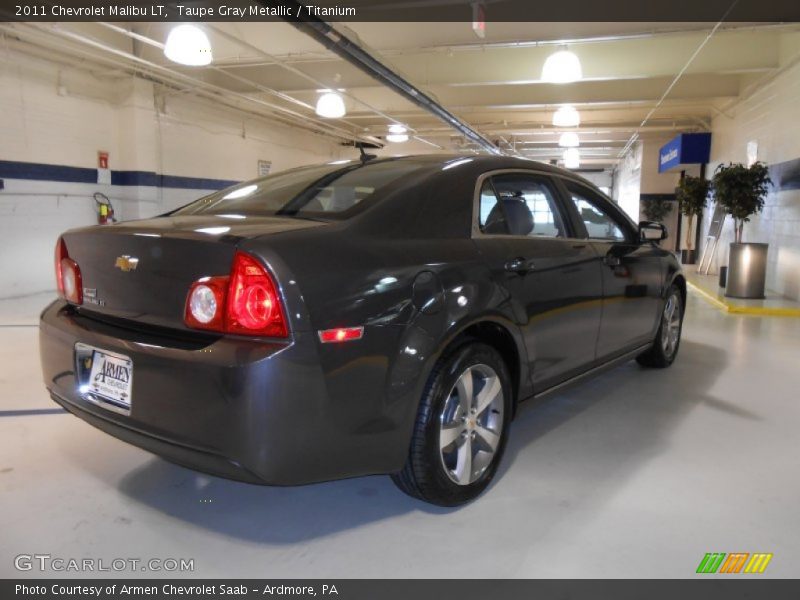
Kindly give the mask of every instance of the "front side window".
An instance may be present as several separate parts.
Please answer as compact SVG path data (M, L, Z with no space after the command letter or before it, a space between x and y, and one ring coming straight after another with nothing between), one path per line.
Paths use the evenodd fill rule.
M511 235L544 238L566 237L564 220L557 202L555 192L548 182L543 178L523 173L506 173L487 178L483 182L480 195L480 230L487 234Z
M589 239L609 241L626 241L627 237L623 227L614 217L601 207L600 202L590 193L577 186L568 185L569 195L576 208L580 218L584 223Z

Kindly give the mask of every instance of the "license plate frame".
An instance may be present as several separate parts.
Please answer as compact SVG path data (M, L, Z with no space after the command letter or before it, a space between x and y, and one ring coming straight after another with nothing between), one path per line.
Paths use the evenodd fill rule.
M82 343L76 343L75 348L76 371L78 382L78 390L82 398L107 410L125 415L130 415L132 406L133 380L133 361L129 356L116 352Z

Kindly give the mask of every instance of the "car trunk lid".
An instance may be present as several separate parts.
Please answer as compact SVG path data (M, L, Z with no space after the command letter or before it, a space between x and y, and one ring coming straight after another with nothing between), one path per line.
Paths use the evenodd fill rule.
M163 217L140 221L133 221L105 227L96 226L67 232L63 236L69 256L77 262L81 271L84 301L80 311L163 327L184 329L184 311L187 294L192 283L203 277L228 274L237 247L241 241L258 236L273 235L304 228L325 226L324 222L274 216L266 217L227 218L223 216L203 215L199 216Z

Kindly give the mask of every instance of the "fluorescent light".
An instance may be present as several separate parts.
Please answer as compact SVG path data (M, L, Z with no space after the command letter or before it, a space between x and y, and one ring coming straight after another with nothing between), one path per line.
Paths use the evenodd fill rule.
M189 24L182 24L173 28L168 35L164 49L165 56L172 61L186 66L202 66L210 64L213 59L210 42L204 31L196 26Z
M347 114L342 96L335 92L329 91L322 94L318 99L316 106L316 114L324 118L340 118Z
M580 140L578 134L573 132L564 132L560 137L558 142L560 147L567 147L565 148L578 147L580 144Z
M236 189L223 196L222 200L236 199L245 197L251 194L257 190L257 185L250 184Z
M575 169L580 167L580 153L577 148L569 148L563 152L564 167L570 169Z
M407 128L400 124L395 124L389 125L388 129L390 133L385 138L388 142L399 143L405 142L410 138L407 134Z
M568 105L560 107L554 114L553 119L553 125L557 127L574 127L580 125L580 116L577 110L571 106Z
M582 70L580 62L578 58L574 53L567 50L560 50L550 55L545 61L542 72L542 81L549 83L570 83L582 79Z

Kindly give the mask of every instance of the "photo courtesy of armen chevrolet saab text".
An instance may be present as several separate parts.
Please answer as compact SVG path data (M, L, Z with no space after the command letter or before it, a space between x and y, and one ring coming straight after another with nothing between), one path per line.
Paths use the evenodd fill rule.
M55 402L106 433L197 471L253 483L290 486L374 474L390 475L403 492L433 504L451 506L472 500L488 486L498 469L518 405L632 359L649 368L669 367L678 353L687 287L676 257L656 244L668 234L661 223L634 223L596 187L570 171L515 157L428 155L342 162L294 169L230 187L157 218L69 230L55 244L55 268L60 296L40 316L40 347L44 382Z

